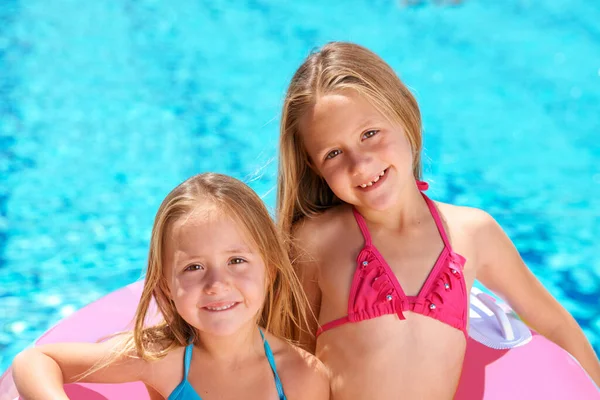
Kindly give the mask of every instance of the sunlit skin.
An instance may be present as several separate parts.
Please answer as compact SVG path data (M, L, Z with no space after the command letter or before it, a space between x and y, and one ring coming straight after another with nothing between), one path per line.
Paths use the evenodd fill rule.
M324 95L303 116L300 122L300 134L313 168L345 204L330 209L317 217L304 219L293 228L299 247L297 268L305 289L321 325L347 315L351 282L356 266L356 257L365 244L351 210L351 204L365 217L373 242L390 266L407 295L417 295L444 246L443 242L429 210L416 184L412 171L413 157L409 143L402 128L386 118L365 99L352 90ZM331 371L332 398L336 400L387 399L452 399L459 380L466 344L463 332L432 318L406 311L406 320L399 320L396 315L387 315L356 323L349 323L324 332L316 342L308 334L303 340L307 348L315 352ZM584 360L592 371L598 365L593 352L575 321L543 287L525 265L510 240L495 221L484 211L435 202L454 251L467 258L463 273L469 292L476 277L489 288L501 296L534 328ZM587 343L588 349L572 343Z
M196 211L193 215L174 224L167 245L166 252L173 255L167 261L167 275L173 301L181 316L191 325L195 326L206 336L228 336L249 325L252 331L264 300L266 277L266 268L262 258L239 230L234 220L215 209Z
M314 168L320 173L337 196L347 203L354 205L367 220L375 244L393 269L408 296L417 294L443 247L441 238L412 176L412 155L410 146L402 129L389 121L367 102L351 92L323 96L301 121L302 137ZM459 377L465 346L464 335L459 331L436 320L406 311L406 320L401 321L393 314L354 324L347 324L323 333L316 343L316 355L330 368L332 375L331 387L334 399L451 398ZM319 254L319 264L328 266L318 269L318 287L307 287L307 291L320 293L319 323L323 324L347 314L347 302L357 254L365 243L348 205L331 210L315 220L306 220L299 232ZM313 224L319 224L319 234L303 236ZM466 273L467 283L472 285L472 274ZM372 183L383 170L385 174ZM424 381L432 382L423 388ZM374 183L364 188L360 185Z
M265 298L267 267L254 242L250 240L238 222L215 207L208 206L200 208L174 222L167 232L164 250L165 273L171 298L180 316L198 331L199 339L193 349L188 380L203 400L247 399L251 400L278 399L273 373L266 357L257 322ZM121 339L117 338L103 343L73 343L45 345L27 350L19 355L13 363L15 382L24 400L42 398L67 399L61 383L73 382L78 376L110 355ZM147 387L152 399L167 398L182 381L183 371L184 347L172 349L165 357L149 363L132 354L121 357L108 367L86 376L86 382L115 383L141 380ZM267 332L263 332L272 349L280 379L288 399L325 400L329 398L328 378L320 363L312 356Z
M415 187L412 175L412 157L410 145L401 128L391 123L360 97L349 92L345 94L333 94L325 96L301 119L300 127L306 149L314 166L336 195L345 202L354 205L368 219L390 219L390 212L396 213L405 207L398 207L398 196L409 194L416 198L417 193L403 190L408 185ZM377 180L372 186L361 187Z
M263 343L257 328L257 315L264 301L266 268L261 256L254 245L232 218L215 208L208 207L199 210L173 224L166 247L166 272L173 301L180 315L190 324L201 332L201 339L194 351L190 369L190 382L201 396L208 399L210 395L229 396L233 398L247 396L246 392L257 393L270 393L276 397L272 375L266 370ZM165 395L170 393L175 387L156 388ZM231 373L236 373L236 381L230 381Z

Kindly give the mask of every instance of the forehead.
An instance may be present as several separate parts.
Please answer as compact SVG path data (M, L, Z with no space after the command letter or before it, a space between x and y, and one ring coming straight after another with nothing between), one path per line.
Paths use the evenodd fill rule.
M204 207L193 211L176 220L167 231L165 241L167 252L174 252L178 251L200 255L207 255L229 251L233 249L252 250L255 246L240 221L215 207Z
M362 96L351 90L328 94L318 98L314 106L307 110L300 120L299 125L300 131L307 145L314 145L325 144L333 134L340 133L354 132L367 127L371 124L382 123L388 120L363 96Z

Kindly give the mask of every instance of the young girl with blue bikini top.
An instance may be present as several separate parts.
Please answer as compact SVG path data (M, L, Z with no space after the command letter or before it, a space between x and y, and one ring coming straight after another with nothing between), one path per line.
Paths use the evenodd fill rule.
M323 368L315 357L291 345L289 341L294 325L304 318L306 300L275 226L261 200L249 187L234 178L208 173L190 178L172 191L159 208L152 232L147 273L142 296L137 310L133 332L118 335L103 343L51 344L27 349L15 358L12 377L23 399L68 399L61 385L75 381L112 383L144 381L152 397L172 400L249 399L329 399L329 384ZM157 325L147 327L145 321L152 298L165 319Z
M510 240L491 216L480 210L435 202L424 195L428 185L421 181L421 122L419 109L413 96L384 61L364 47L347 43L330 43L308 57L296 72L289 86L282 112L277 217L281 230L292 237L293 260L318 321L309 325L303 341L329 368L333 400L386 399L451 399L459 380L466 345L470 288L476 278L507 301L532 328L569 351L582 365L596 382L600 383L600 366L592 348L574 319L543 287L525 265Z

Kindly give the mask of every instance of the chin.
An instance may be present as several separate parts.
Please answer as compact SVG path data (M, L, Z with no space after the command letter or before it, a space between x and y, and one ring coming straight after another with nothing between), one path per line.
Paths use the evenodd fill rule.
M230 336L235 334L241 330L246 325L248 321L244 322L236 321L221 321L217 323L214 322L201 324L199 331L203 333L215 336Z
M369 199L365 199L361 202L361 206L369 209L375 211L386 211L392 208L397 202L398 197L393 195L390 193L386 193L374 198Z
M257 309L256 313L248 312L234 312L230 315L216 316L207 318L203 318L198 321L198 329L204 333L216 336L229 336L235 334L246 327L250 324L256 324L257 319L256 317Z

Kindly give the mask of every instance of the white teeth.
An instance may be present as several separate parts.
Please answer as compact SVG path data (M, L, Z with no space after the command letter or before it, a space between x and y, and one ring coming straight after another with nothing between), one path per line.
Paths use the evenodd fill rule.
M373 180L365 184L360 184L359 186L362 188L370 187L371 186L379 180L385 174L385 170L384 170L377 176L373 178Z
M211 311L220 311L228 309L234 306L236 304L235 302L221 307L208 307L210 306L204 307L207 309Z

